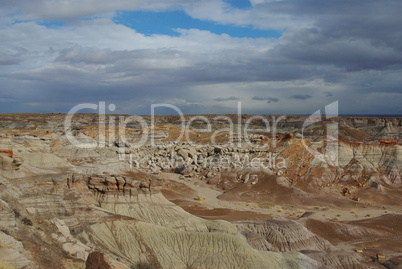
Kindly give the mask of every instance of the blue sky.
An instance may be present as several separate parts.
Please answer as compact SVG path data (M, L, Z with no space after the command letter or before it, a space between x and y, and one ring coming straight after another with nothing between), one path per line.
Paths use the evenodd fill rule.
M396 0L339 0L319 1L297 0L252 0L248 1L210 0L203 1L185 0L149 0L145 1L107 0L34 1L32 0L1 1L0 13L0 113L23 112L67 112L77 104L105 102L116 106L116 113L149 114L152 104L172 104L188 114L221 113L236 113L238 101L242 106L242 112L248 114L310 114L338 100L340 114L381 115L401 115L402 89L402 19L400 15L402 1Z
M236 8L251 8L252 6L250 2L251 1L245 0L226 0L225 2Z
M188 15L182 10L177 10L175 11L158 12L148 11L118 11L113 19L113 22L124 25L146 35L151 35L156 34L161 35L178 36L181 34L175 30L178 29L196 29L209 31L216 34L226 34L233 37L248 38L278 38L282 35L279 31L273 30L262 30L254 28L252 25L244 26L238 26L231 24L225 25L210 21L193 18ZM234 1L237 2L236 7L243 7L243 1Z

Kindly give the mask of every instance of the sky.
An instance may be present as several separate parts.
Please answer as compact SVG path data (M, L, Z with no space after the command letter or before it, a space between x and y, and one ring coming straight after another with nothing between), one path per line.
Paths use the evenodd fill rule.
M286 115L293 114L311 114L338 100L340 114L369 115L402 115L402 1L398 0L222 0L114 0L0 0L0 113L66 113L79 104L103 102L116 105L114 113L147 115L151 113L151 104L171 104L187 114L237 113L240 101L242 114ZM176 114L176 112L162 107L156 114Z

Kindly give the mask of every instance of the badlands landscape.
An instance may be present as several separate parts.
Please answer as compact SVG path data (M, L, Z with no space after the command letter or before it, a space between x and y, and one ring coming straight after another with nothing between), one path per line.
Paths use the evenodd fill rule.
M131 118L127 115L75 114L66 126L66 114L0 114L0 268L281 268L402 268L402 183L401 178L402 156L402 117L345 117L319 118L310 122L307 116L265 116L235 115L165 116Z

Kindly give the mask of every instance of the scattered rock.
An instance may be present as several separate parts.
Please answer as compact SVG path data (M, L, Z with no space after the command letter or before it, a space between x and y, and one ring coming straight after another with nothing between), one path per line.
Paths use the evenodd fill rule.
M26 210L29 215L34 216L35 215L37 211L36 208L26 208Z
M376 254L377 261L378 260L382 260L386 258L387 257L383 254L377 253L379 254Z
M59 231L64 237L69 238L71 237L71 234L69 228L65 223L63 220L58 219L54 219L50 221L52 222L51 223L55 225Z
M63 250L65 251L69 254L81 260L86 261L89 254L88 255L88 251L91 249L88 247L87 247L81 243L72 243L68 242L63 244Z

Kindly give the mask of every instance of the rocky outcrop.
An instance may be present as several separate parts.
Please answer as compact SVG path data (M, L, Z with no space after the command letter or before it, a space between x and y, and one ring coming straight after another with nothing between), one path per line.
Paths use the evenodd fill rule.
M160 180L149 178L139 181L135 180L132 178L123 176L105 175L95 175L88 177L88 188L95 191L99 194L106 194L111 195L118 194L132 196L136 196L140 192L146 193L150 193L152 187L162 186Z
M350 169L352 173L360 169L360 172L366 169L366 173L374 173L379 172L388 178L388 184L392 184L399 187L402 184L401 179L402 155L402 146L398 145L366 145L362 144L356 145L352 145L341 143L339 147L339 153L338 157L340 166L346 168L345 174L348 174Z
M210 221L195 217L176 205L170 202L160 193L159 188L162 181L155 178L137 181L128 177L103 176L98 175L96 176L90 176L87 183L90 190L94 192L97 204L103 209L113 213L129 217L136 220L181 230L206 232L212 230L219 230L233 233L237 232L235 227L224 221Z

